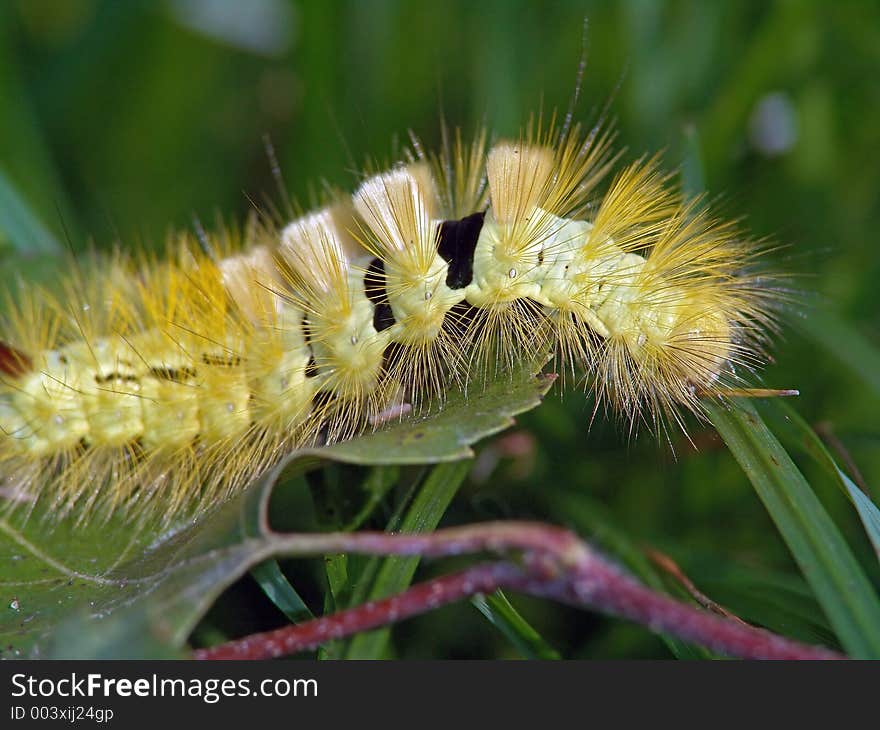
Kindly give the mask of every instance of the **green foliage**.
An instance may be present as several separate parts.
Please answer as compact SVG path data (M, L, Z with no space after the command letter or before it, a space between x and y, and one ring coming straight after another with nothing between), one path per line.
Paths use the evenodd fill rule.
M280 1L274 41L247 45L185 22L177 4L85 0L69 4L16 0L0 4L0 286L52 275L57 249L160 244L167 229L215 218L243 220L253 200L279 202L261 141L269 133L290 189L305 205L321 179L350 188L364 159L391 157L390 141L413 129L429 147L439 140L438 111L468 132L484 119L502 135L515 132L537 106L566 108L573 87L586 15L588 60L577 118L589 124L613 94L611 112L632 155L664 148L669 167L682 166L685 186L726 196L726 213L747 216L750 230L783 243L771 263L792 274L797 303L789 306L763 382L769 387L795 387L803 394L785 407L758 405L769 429L740 410L717 410L713 417L734 453L724 448L706 423L688 425L698 452L676 433L658 447L649 433L632 440L600 413L588 431L593 404L572 390L522 417L513 433L489 440L511 412L533 406L537 394L501 381L483 409L446 410L435 419L339 447L317 478L297 460L265 504L270 485L257 485L198 527L156 540L115 526L47 531L37 514L23 528L4 522L0 536L1 646L24 652L51 633L53 655L176 655L192 632L192 643L229 639L393 589L438 570L436 565L331 555L327 561L287 561L260 529L259 510L266 506L277 529L317 530L431 526L502 517L536 518L571 526L600 545L651 586L687 598L681 586L645 557L646 546L669 554L704 593L744 619L792 637L876 656L878 560L880 310L876 290L880 260L872 243L880 224L880 165L874 72L880 41L880 7L862 2L564 2ZM492 596L476 608L464 603L369 636L325 649L324 655L441 656L707 656L705 651L545 602ZM446 477L418 466L438 458L426 435L445 417ZM789 146L769 152L760 135L784 129L788 113L795 126ZM364 448L401 457L395 466L366 468ZM821 424L840 444L827 449L807 424ZM480 440L467 478L463 459ZM96 612L107 618L82 624L82 616ZM515 408L506 387L524 396ZM767 100L783 101L768 117Z
M750 404L735 403L728 409L711 406L710 417L753 485L787 544L847 651L856 658L880 658L880 600L857 563L844 540L808 484L784 450Z

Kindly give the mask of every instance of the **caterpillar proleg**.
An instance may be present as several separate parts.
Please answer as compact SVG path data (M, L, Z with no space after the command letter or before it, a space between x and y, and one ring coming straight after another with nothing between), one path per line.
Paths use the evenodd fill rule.
M654 159L638 159L605 183L617 161L610 134L574 127L560 136L551 127L488 146L485 132L468 145L458 136L436 155L416 150L393 168L364 179L351 196L339 194L325 207L288 222L250 226L239 242L226 231L208 237L215 257L187 233L177 236L165 261L117 254L88 271L74 271L58 294L27 286L17 302L8 301L0 335L0 468L10 509L41 499L50 500L55 514L81 520L118 513L165 523L225 500L293 447L343 440L382 422L381 413L403 413L525 359L539 364L549 352L603 404L632 424L680 421L682 411L700 412L702 396L721 395L743 385L742 374L762 365L778 296L757 265L761 249L740 235L734 225L714 218L702 201L685 199Z

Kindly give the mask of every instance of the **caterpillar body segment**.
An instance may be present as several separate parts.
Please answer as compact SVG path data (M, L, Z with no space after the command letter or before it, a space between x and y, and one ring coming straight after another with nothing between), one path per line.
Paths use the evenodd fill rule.
M447 315L463 298L461 293L447 284L449 266L438 249L439 226L432 202L436 195L428 166L417 164L367 180L355 194L355 205L366 225L368 234L364 239L366 247L381 261L385 294L395 321L390 335L394 341L409 345L426 345L439 338Z
M348 206L336 206L306 216L287 225L282 232L279 263L287 283L287 296L305 311L303 325L311 352L311 388L323 395L312 416L312 430L324 428L328 439L337 440L348 437L363 427L364 417L383 408L387 386L383 373L383 354L390 342L389 335L376 329L375 306L367 296L366 269L367 257L348 232L353 222Z
M174 242L168 260L130 260L117 254L94 275L74 271L60 297L33 288L8 308L0 339L0 476L10 509L45 498L61 516L74 512L79 520L121 512L133 519L169 523L225 500L293 447L344 439L460 387L476 377L556 349L566 369L578 373L604 404L631 421L659 425L687 410L699 413L702 394L723 392L739 382L736 368L760 366L768 333L772 331L774 293L752 272L758 252L728 224L714 220L699 201L685 201L653 160L640 160L619 172L601 196L596 191L614 161L608 135L572 131L555 144L541 131L516 141L501 141L487 152L485 133L468 147L457 134L439 155L427 155L417 145L415 158L364 181L352 196L276 228L252 228L239 245L219 234L221 256L212 258L187 235Z

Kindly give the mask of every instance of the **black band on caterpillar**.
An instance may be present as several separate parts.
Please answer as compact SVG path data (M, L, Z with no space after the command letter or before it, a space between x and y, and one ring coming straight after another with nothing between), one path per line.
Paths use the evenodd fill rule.
M396 324L385 290L384 265L380 258L373 258L368 265L364 279L365 294L375 308L373 320L373 325L377 332L381 332Z
M438 251L440 255L449 265L446 281L447 286L452 289L462 289L471 283L473 279L473 265L474 255L479 235L483 225L485 213L478 212L457 220L446 220L440 226Z

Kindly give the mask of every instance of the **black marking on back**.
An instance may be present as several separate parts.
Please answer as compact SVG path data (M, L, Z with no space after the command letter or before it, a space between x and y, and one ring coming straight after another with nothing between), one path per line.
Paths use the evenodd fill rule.
M304 317L300 324L301 331L305 340L310 356L305 369L305 377L312 378L317 376L319 372L312 346L312 327L307 317Z
M473 278L473 264L474 254L478 238L484 222L485 213L478 212L458 220L447 220L442 223L440 229L438 251L440 255L448 264L446 283L451 289L460 289L470 284Z
M313 354L311 355L305 369L305 376L308 378L316 377L319 373L316 361Z
M380 332L392 326L396 322L386 295L384 263L378 258L373 258L368 267L364 279L365 294L374 306L373 324L376 331Z
M214 355L207 353L203 353L201 357L202 362L210 366L227 367L237 367L241 364L241 360L240 356L234 354L228 355Z
M128 373L111 372L105 375L95 373L95 382L98 384L104 384L116 381L120 381L130 383L135 383L139 380L136 375Z
M182 382L188 379L196 377L196 370L190 367L174 368L160 366L160 367L150 367L150 374L157 379L178 382Z

